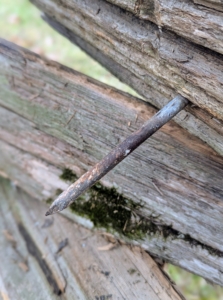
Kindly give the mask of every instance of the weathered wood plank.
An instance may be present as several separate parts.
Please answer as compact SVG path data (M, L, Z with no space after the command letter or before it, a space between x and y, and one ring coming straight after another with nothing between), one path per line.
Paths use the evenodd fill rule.
M199 243L195 240L179 232L175 232L175 236L171 233L172 231L167 225L166 229L154 214L147 218L148 222L153 221L153 225L143 238L137 237L130 239L124 235L119 233L115 233L115 237L124 240L129 244L138 245L152 254L174 264L178 265L215 283L223 286L223 280L221 275L223 271L223 262L222 253L211 247L207 247L203 244ZM14 180L16 184L21 186L29 192L32 196L42 199L41 193L46 194L51 191L52 196L57 192L56 188L64 184L62 179L55 175L55 166L45 162L32 155L23 152L7 144L0 141L0 147L3 158L10 170L9 176ZM90 229L94 229L94 225L88 218L80 217L73 212L66 210L61 213L78 224ZM153 228L157 223L160 229L155 232ZM27 162L25 166L20 164L21 161ZM15 162L9 158L16 156ZM45 213L46 207L44 206L42 217ZM61 174L62 170L57 169L57 173ZM139 212L134 212L134 216L137 213Z
M0 179L0 192L1 198L0 215L0 230L5 233L0 235L1 243L0 257L1 261L0 279L5 288L3 299L11 299L15 300L26 299L79 299L83 300L108 299L132 299L177 300L184 299L176 291L170 282L162 273L157 265L147 253L137 247L130 248L126 245L116 246L113 250L101 251L99 250L110 243L102 235L94 233L75 224L61 216L53 217L49 223L44 217L45 205L39 203L23 192L10 185L6 180ZM65 238L69 244L58 253L58 246ZM19 266L23 255L26 259L27 272ZM57 298L58 290L62 284L61 296ZM0 294L4 292L0 287ZM14 259L14 264L10 263Z
M48 16L44 15L44 20L48 22L51 26L71 41L76 44L91 56L99 62L113 74L121 80L136 90L139 94L143 95L145 100L159 108L163 107L171 98L175 96L175 91L168 89L167 91L162 85L162 89L160 89L161 85L157 83L157 79L155 79L146 74L148 81L145 82L145 76L139 76L135 74L134 69L126 68L117 62L114 57L107 56L107 52L93 46L77 35ZM184 128L186 128L189 132L198 137L207 143L220 154L223 155L223 122L215 118L210 114L199 108L197 105L187 106L187 109L180 113L173 119Z
M58 64L44 60L33 54L18 47L15 55L18 59L18 63L14 62L13 68L9 69L10 58L6 65L6 69L2 68L1 104L27 118L37 124L43 131L71 144L78 149L80 154L82 150L91 158L90 165L94 163L102 157L123 138L132 131L137 129L145 120L150 118L155 111L143 102L118 91L107 86L101 85L87 77L65 68ZM166 176L171 179L170 170L174 170L173 180L180 175L196 185L207 188L208 194L214 186L219 191L219 195L213 195L221 198L222 189L221 178L221 167L222 159L202 143L171 123L158 134L139 149L140 156L137 160L145 161L144 154L148 146L159 150L156 154L155 150L149 155L160 165L155 172L164 184ZM146 177L141 182L154 178L154 166L146 166L145 170L140 168L139 172ZM4 112L1 117L2 123L2 129L9 125L8 132L12 132L17 128L11 128L11 123L3 117L8 115ZM182 188L176 187L176 193L182 194ZM136 169L136 165L132 161L133 167L133 174ZM77 166L80 155L73 164ZM21 65L21 61L26 61L26 65ZM123 166L127 167L128 163L123 162ZM26 133L23 139L29 139ZM86 163L82 170L88 168ZM167 188L163 185L165 193ZM19 136L17 130L15 136ZM6 141L12 140L8 137ZM10 53L9 48L6 53ZM28 84L24 84L25 79ZM123 169L123 175L126 176ZM13 87L11 84L13 79Z
M223 77L223 57L193 44L165 30L160 34L158 27L147 21L141 21L133 16L118 8L104 1L96 0L78 0L68 6L57 0L33 0L32 2L36 5L44 12L48 14L65 26L108 55L124 67L132 71L138 77L144 78L145 84L151 85L153 89L162 90L174 89L175 93L179 93L198 106L212 114L213 116L223 120L223 99L222 95Z
M157 24L161 28L165 28L172 31L185 38L195 43L206 47L223 54L223 14L219 11L223 11L223 2L219 0L210 0L206 1L202 0L195 0L195 5L189 0L173 1L175 0L148 0L144 1L136 0L108 0L108 1L129 11L140 18L149 20ZM217 11L196 5L199 4L212 8L219 10ZM70 1L64 1L68 3Z
M194 3L209 7L210 8L212 8L218 11L223 11L223 4L222 0L193 0Z
M34 197L43 200L54 197L58 189L65 189L68 184L59 178L64 167L71 169L79 176L112 149L117 143L154 114L155 109L144 102L60 65L41 58L35 54L6 42L5 51L1 50L1 74L0 103L9 109L0 108L0 167L1 173L9 177ZM222 227L223 211L222 207L223 191L222 181L223 173L223 159L201 141L189 134L172 121L145 143L119 166L105 177L103 183L108 186L114 186L126 197L138 206L134 214L139 218L146 218L148 225L152 220L164 229L165 234L157 229L137 240L144 248L172 262L199 274L217 283L222 284L222 280L218 273L222 271L221 258L223 232ZM206 272L204 266L209 265L210 272ZM200 261L199 267L193 261ZM207 257L211 254L211 263ZM190 240L196 247L191 247ZM180 243L182 251L178 252ZM212 253L217 254L218 260Z
M48 268L46 263L45 268L45 275L42 270L45 261L49 262L53 258L52 254L48 251L47 256L48 257L42 260L42 264L38 262L39 258L38 251L36 251L36 257L30 254L25 241L19 229L19 223L15 219L13 213L18 206L19 194L15 192L15 186L12 185L7 181L0 178L0 216L1 214L0 223L0 244L1 242L0 253L1 264L0 273L0 295L1 299L11 299L16 300L25 299L65 299L63 296L57 297L61 292L60 291L65 289L66 283L63 276L55 263ZM51 287L48 281L51 279ZM40 242L44 245L44 240ZM35 243L39 242L37 239ZM42 252L43 255L47 253ZM36 238L33 235L32 238Z

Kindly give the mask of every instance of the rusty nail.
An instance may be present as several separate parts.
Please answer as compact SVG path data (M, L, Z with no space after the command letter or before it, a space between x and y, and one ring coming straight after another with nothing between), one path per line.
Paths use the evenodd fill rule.
M93 185L125 158L147 139L159 129L166 123L170 120L188 104L188 100L183 97L178 95L158 112L149 120L138 130L129 136L99 162L86 173L82 176L66 190L61 194L58 197L52 204L49 209L46 213L46 216L63 210L76 200L85 190L89 188Z

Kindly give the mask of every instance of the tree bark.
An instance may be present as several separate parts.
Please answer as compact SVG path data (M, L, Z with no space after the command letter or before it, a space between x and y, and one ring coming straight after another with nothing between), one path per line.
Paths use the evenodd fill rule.
M43 201L52 200L56 194L67 187L70 181L66 182L60 178L64 168L71 169L78 177L98 161L131 132L138 128L155 113L155 109L141 100L91 79L57 63L42 58L30 52L5 41L1 40L0 47L0 75L1 79L0 96L0 171L2 176L8 177L32 196ZM223 211L222 206L223 188L222 184L223 170L223 158L200 140L192 136L173 122L170 122L141 146L102 180L101 192L90 191L78 203L74 213L66 209L67 216L86 226L93 227L97 225L109 231L108 224L102 224L96 219L91 219L91 214L87 214L88 205L83 219L77 216L81 213L78 209L85 206L86 201L93 201L90 207L94 208L97 197L104 193L105 186L118 199L124 203L113 210L123 209L128 217L119 231L116 226L111 230L117 232L117 236L132 244L137 244L155 255L202 276L213 282L223 285L221 274L223 270L222 225ZM117 217L114 226L122 219ZM116 192L110 190L112 186L116 188ZM132 232L125 233L130 228Z

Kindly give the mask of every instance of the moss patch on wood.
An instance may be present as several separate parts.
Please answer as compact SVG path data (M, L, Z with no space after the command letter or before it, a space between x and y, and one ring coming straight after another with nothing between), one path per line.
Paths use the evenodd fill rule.
M149 228L145 221L138 217L134 211L140 208L142 206L140 204L136 204L131 200L118 193L115 188L109 189L103 186L99 183L96 183L93 187L86 192L76 201L70 205L71 210L80 215L88 217L94 224L95 227L102 227L106 229L111 232L116 232L120 233L129 237L133 237L138 238L142 237Z
M71 211L83 217L90 219L93 223L95 227L104 228L109 232L114 233L118 233L121 235L133 240L137 240L157 234L165 239L169 238L173 239L181 239L189 243L193 247L198 247L199 246L203 249L207 250L211 255L215 255L219 257L223 257L223 252L222 252L193 239L189 234L185 235L169 226L160 224L158 220L153 216L145 217L141 216L140 211L143 207L143 203L137 203L119 193L115 188L108 188L103 186L99 183L97 183L83 194L73 203L70 206ZM79 178L69 169L64 169L60 178L72 182Z
M159 227L152 221L139 215L138 211L144 207L141 203L137 203L119 193L115 188L108 188L103 186L99 183L96 183L95 185L78 198L75 202L70 205L70 209L77 214L91 220L96 228L104 228L108 231L113 233L116 232L129 238L134 239L143 239L148 234L154 234L160 231ZM77 177L70 169L64 169L60 177L62 179L71 181L75 181ZM163 231L164 238L170 234L171 227Z
M50 197L45 200L47 204L52 204L53 202L53 198Z
M45 202L50 205L53 203L54 199L51 197L50 197L46 199ZM58 188L55 193L55 197L59 196L63 191L63 190Z
M56 196L58 196L64 191L62 189L58 188L55 193Z
M68 168L64 168L62 174L61 173L60 177L62 180L69 181L73 182L77 180L79 178L76 176L77 175L73 173L72 170L71 170Z

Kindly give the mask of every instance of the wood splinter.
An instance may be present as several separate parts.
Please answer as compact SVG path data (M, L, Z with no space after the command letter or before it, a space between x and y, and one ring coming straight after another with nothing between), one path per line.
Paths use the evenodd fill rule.
M50 215L63 210L76 200L82 193L93 185L112 169L132 152L147 139L163 126L166 123L170 120L188 104L188 100L180 95L178 95L159 111L138 130L129 136L99 162L86 173L79 178L76 182L69 186L69 188L59 195L57 199L53 202L49 209L46 213L46 216Z

